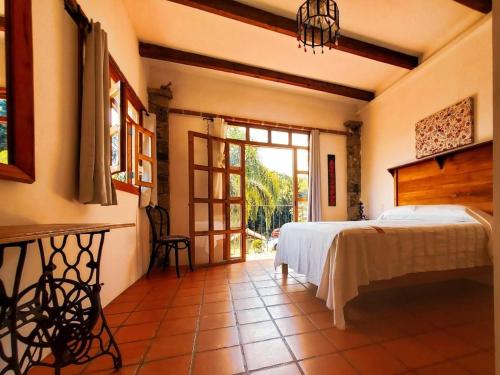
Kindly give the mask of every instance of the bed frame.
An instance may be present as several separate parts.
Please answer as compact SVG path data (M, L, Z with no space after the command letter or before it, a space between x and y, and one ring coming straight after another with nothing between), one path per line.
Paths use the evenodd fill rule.
M394 189L395 205L444 204L460 204L476 208L488 213L493 214L493 141L488 141L464 148L388 169L394 178Z
M395 205L444 204L457 204L466 205L493 214L493 141L488 141L419 160L387 169L394 176L394 185ZM462 279L471 279L492 285L492 266L452 270L416 273L406 275L388 280L375 281L359 288L359 293L406 287ZM288 264L282 264L282 274L288 274Z

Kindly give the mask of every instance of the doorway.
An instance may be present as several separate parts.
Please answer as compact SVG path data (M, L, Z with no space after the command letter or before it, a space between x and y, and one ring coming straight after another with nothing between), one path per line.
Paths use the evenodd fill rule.
M307 221L308 197L309 132L253 125L229 123L224 126L224 138L189 131L189 153L190 203L189 208L190 234L196 264L219 264L245 261L248 256L253 259L274 256L277 242L277 232L283 224L293 221Z

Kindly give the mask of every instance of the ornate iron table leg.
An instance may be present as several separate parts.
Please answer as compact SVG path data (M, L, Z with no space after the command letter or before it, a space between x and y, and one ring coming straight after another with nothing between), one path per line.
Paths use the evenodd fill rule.
M3 280L0 279L0 358L6 365L0 370L0 374L5 374L9 372L16 374L21 374L21 370L18 357L17 334L17 326L18 322L17 315L17 299L25 261L28 242L15 243L17 244L0 245L0 270L3 266L4 262L4 254L7 247L19 247L19 256L17 260L16 270L10 296L7 293ZM10 342L10 355L3 344L8 341ZM5 339L9 335L9 340Z
M7 359L7 366L0 370L0 375L10 370L17 374L27 373L31 367L39 365L55 368L55 373L59 373L61 368L71 364L84 364L102 355L111 355L115 369L122 366L120 351L107 324L100 302L100 267L105 231L74 235L77 252L70 254L64 251L68 243L69 236L64 236L59 246L54 239L50 237L50 248L46 250L42 240L38 240L39 252L42 264L42 275L36 283L19 292L19 287L26 251L27 244L19 244L21 250L11 299L2 297L6 294L2 282L0 291L2 298L0 314L2 318L2 333L5 321L12 346L10 358L5 352L4 348L0 346L0 355L2 360ZM52 360L43 360L49 349L52 354ZM24 348L22 354L16 352L19 344ZM3 247L0 247L0 261L3 261ZM82 236L88 236L88 243L83 243Z

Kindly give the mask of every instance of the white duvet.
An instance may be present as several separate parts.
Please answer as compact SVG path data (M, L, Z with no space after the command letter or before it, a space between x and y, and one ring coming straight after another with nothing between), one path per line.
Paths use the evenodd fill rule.
M328 308L334 310L334 325L344 330L345 324L343 309L347 302L357 296L359 286L366 285L371 281L389 279L411 273L475 267L491 265L488 249L490 227L480 218L471 212L469 221L457 221L441 219L428 221L408 220L379 220L348 222L288 223L281 228L275 263L276 267L284 263L289 265L295 271L306 276L307 281L318 286L317 297L325 300Z

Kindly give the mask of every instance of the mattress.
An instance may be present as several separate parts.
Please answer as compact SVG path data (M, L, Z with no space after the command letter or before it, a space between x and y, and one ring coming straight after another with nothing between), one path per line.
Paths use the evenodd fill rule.
M344 314L343 310L347 302L357 296L359 286L366 285L373 281L390 279L412 273L478 267L492 264L488 253L489 229L480 221L447 223L440 221L370 220L372 221L344 222L293 223L286 224L281 228L275 265L287 264L298 273L305 275L307 281L318 286L317 297L326 301L327 307L333 310L333 318L335 326L341 329L345 328Z

